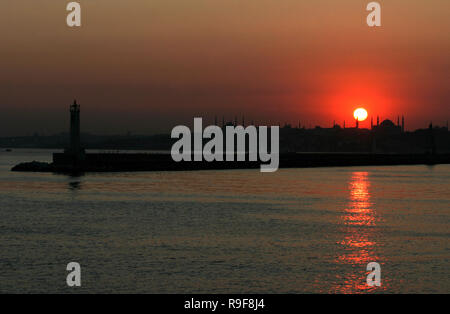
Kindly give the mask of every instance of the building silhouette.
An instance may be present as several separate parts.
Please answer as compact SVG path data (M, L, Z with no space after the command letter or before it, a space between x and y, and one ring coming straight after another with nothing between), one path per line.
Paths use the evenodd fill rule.
M387 119L375 126L373 126L372 130L376 133L385 135L394 134L399 134L403 132L404 128L404 125L403 127L399 125L399 120L396 126L391 120Z
M295 126L286 123L280 127L280 152L345 152L398 153L429 153L433 154L450 153L450 134L447 120L440 127L434 124L423 129L411 130L405 130L405 118L402 114L397 117L396 123L388 119L381 120L379 116L374 116L370 118L368 129L363 127L360 122L357 128L352 122L344 121L341 126L334 121L331 127L317 126L313 128L306 121ZM15 147L58 148L65 147L64 153L55 154L58 162L66 164L81 164L89 159L92 161L92 154L85 153L85 148L91 149L120 150L130 150L135 149L169 151L175 141L169 134L143 135L136 134L116 135L97 135L85 133L81 137L80 128L80 105L75 101L69 106L70 112L70 131L49 136L39 136L0 138L0 147ZM231 119L222 116L221 121L216 115L213 120L216 125L220 123L223 130L228 126L235 126L242 120L242 126L246 126L246 119L258 129L251 117L246 117L233 114ZM108 155L107 160L113 158ZM226 134L224 134L224 142L226 139ZM102 156L104 162L106 157Z

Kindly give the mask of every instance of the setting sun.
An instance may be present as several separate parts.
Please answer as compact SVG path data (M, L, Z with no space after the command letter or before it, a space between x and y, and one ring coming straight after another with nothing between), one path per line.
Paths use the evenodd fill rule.
M367 111L363 108L359 108L354 111L354 118L359 121L363 121L367 119L368 115Z

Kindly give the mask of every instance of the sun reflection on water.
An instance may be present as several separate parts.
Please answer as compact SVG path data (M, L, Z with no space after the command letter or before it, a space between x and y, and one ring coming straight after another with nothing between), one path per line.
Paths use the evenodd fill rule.
M385 289L382 282L382 287L369 287L366 282L366 277L368 273L365 270L367 264L371 262L380 262L380 257L377 252L379 245L376 240L378 231L377 222L379 221L371 199L369 173L367 172L353 172L349 184L349 201L340 219L342 227L343 239L338 243L341 254L337 256L336 261L344 270L350 269L350 272L341 273L337 274L337 280L340 284L333 288L334 291L340 293L354 293Z

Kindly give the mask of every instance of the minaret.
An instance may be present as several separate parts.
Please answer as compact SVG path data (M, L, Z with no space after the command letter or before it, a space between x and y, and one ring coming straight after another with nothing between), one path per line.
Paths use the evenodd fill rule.
M378 115L377 117L377 126L381 125L380 124L380 119Z
M406 132L405 131L405 120L403 114L402 116L402 133Z
M371 117L371 129L373 129L373 117Z

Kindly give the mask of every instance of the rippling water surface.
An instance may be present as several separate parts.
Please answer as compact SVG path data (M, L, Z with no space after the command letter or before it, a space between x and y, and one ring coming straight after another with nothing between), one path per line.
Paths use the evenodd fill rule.
M52 152L39 150L16 150L12 152L0 152L0 292L74 292L66 286L66 264L72 261L80 262L82 271L82 286L77 292L208 293L304 293L401 292L450 293L450 165L297 169L280 170L272 174L263 174L256 170L177 172L157 172L90 174L79 177L52 174L14 173L8 170L18 162L35 160L50 161ZM382 287L370 288L366 286L366 266L370 261L381 264Z

